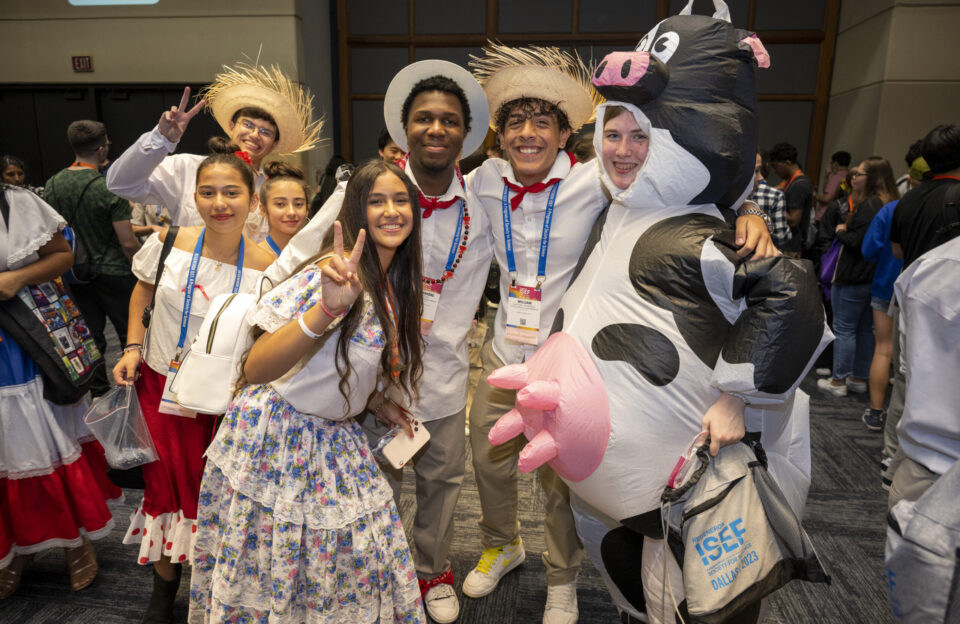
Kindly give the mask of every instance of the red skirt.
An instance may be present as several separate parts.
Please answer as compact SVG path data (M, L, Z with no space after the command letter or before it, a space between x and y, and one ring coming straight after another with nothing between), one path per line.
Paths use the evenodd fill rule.
M142 412L157 450L159 459L143 466L145 487L142 505L132 514L130 526L124 540L125 544L140 543L138 562L144 564L168 555L173 562L186 561L189 557L191 536L195 529L200 486L204 465L204 453L215 431L216 416L197 414L195 418L164 414L158 411L166 377L143 364L136 387Z

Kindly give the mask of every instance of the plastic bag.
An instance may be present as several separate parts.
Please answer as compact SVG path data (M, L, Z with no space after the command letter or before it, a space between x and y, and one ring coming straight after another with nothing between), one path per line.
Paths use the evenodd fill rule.
M114 387L95 402L84 416L84 422L104 448L106 459L111 468L124 470L155 461L159 458L144 418L141 412L136 392L132 385Z

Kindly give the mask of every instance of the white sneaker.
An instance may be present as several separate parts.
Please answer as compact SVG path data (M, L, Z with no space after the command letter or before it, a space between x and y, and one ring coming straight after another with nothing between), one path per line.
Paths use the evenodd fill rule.
M815 368L816 375L823 377L831 375L833 369L826 367Z
M429 589L424 596L424 605L428 615L438 624L448 624L456 621L459 615L460 607L456 594L452 585L441 583Z
M832 384L830 377L825 379L818 379L817 384L818 388L835 396L842 397L847 396L847 388L846 384L838 386Z
M578 620L578 611L576 587L576 580L566 584L547 586L547 599L543 619L543 624L576 624Z
M491 593L504 575L525 561L525 553L520 536L512 542L503 546L484 550L476 567L468 574L463 583L462 589L464 594L472 598L480 598Z

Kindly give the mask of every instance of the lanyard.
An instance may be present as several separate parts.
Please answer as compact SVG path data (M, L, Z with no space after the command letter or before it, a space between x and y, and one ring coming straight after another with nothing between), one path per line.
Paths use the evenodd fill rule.
M180 361L180 353L185 343L196 280L196 276L202 251L202 247L205 231L204 227L199 236L190 262L180 327L180 334L177 347L176 361ZM232 290L233 293L237 293L241 284L244 253L244 241L242 235L238 253L236 274Z
M452 274L454 264L457 258L461 241L461 235L463 227L464 219L465 202L462 198L460 201L460 210L456 227L444 271L444 275Z
M788 181L784 187L784 191L786 191L798 176L802 174L802 170L798 169L792 176L789 181Z
M561 182L557 182L552 188L549 195L545 212L540 245L536 288L539 290L546 277L546 262L548 250L550 232L556 196ZM515 261L513 248L511 218L511 208L509 202L509 188L505 183L502 198L502 213L505 243L509 274L514 285L516 284L517 271Z
M281 255L282 251L275 241L274 241L270 235L267 235L266 241L270 247L278 257Z

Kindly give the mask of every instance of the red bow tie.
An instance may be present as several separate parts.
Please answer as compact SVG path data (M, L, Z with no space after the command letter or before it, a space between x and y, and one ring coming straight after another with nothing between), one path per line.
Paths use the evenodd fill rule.
M428 197L418 192L420 205L423 210L422 218L424 219L429 218L435 209L445 209L453 205L459 201L458 197L442 201L437 198Z
M504 177L504 183L516 194L510 201L512 211L518 207L527 193L538 193L561 181L562 178L554 178L545 182L541 182L527 186L520 186L510 182Z

